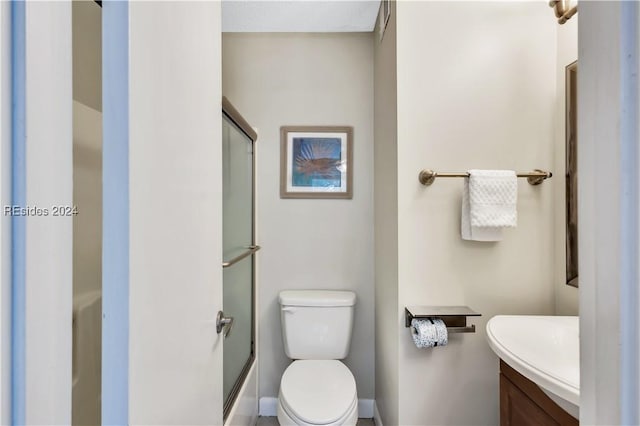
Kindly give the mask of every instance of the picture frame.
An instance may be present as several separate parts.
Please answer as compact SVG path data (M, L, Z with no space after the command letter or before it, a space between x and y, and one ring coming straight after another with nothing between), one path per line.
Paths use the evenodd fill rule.
M348 126L281 126L280 198L337 199L352 199L353 193L353 128Z

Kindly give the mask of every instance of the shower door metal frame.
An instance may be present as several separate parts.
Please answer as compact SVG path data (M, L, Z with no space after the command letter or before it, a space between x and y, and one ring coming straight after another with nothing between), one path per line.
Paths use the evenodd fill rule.
M251 329L251 347L250 356L244 366L223 406L223 421L226 421L229 413L234 404L250 370L256 359L255 352L255 324L256 318L255 289L256 271L255 252L259 250L260 246L256 245L255 236L255 185L256 181L255 176L256 163L255 156L255 144L257 140L257 134L227 98L223 96L222 101L222 108L223 116L227 117L239 130L251 140L252 148L252 188L251 192L252 202L251 244L247 252L229 261L223 261L222 266L224 268L232 265L250 255L251 257L252 276L251 289L251 310L252 314Z

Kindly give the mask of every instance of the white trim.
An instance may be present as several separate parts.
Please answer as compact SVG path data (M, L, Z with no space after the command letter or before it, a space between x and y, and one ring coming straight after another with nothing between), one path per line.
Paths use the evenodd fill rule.
M377 405L377 403L374 399L374 412L373 417L375 425L376 426L383 426L383 425L379 411Z
M358 418L373 418L374 414L374 405L375 401L372 399L358 399Z
M621 239L620 280L620 364L621 371L620 378L620 416L621 424L640 424L639 390L640 380L640 341L638 332L639 316L639 275L638 266L640 238L640 216L639 212L640 184L639 159L640 145L638 115L640 108L640 91L638 83L639 59L638 43L640 15L640 9L637 2L622 2L621 7L621 20L620 101L621 107L620 128L621 194L623 194L620 207L622 214L620 218Z
M278 398L270 397L261 397L259 401L259 415L265 417L273 417L277 416L277 412ZM374 413L378 411L375 407L375 400L371 399L358 399L358 418L374 418ZM381 425L382 423L378 423L375 425Z
M278 398L270 397L261 397L259 400L259 416L268 417L273 417L277 416L277 410Z
M129 119L129 2L103 2L102 17L102 82L103 86L102 101L102 163L102 193L103 197L102 214L102 297L101 420L103 424L129 424L129 289L130 285L129 272Z
M638 36L638 10L629 17L626 2L583 2L580 6L578 34L579 58L578 89L578 132L580 140L580 153L578 157L579 189L579 214L580 338L581 376L580 423L597 425L612 424L638 424L637 384L638 380L638 285L637 266L639 238L638 231L638 197L639 193L637 116L631 116L638 108L637 66L637 41L628 39Z
M2 215L0 219L0 255L1 259L0 268L0 424L11 424L11 361L10 357L11 349L11 253L11 222L9 217ZM11 186L11 89L11 2L0 2L0 9L0 79L0 208L5 205L10 204Z
M27 2L25 13L26 53L25 61L26 71L25 97L26 113L26 205L30 207L49 210L46 216L26 216L25 221L25 346L25 396L26 406L25 419L27 424L71 424L72 377L72 216L54 216L54 206L69 206L73 205L72 122L72 39L71 34L72 14L70 1L54 2Z

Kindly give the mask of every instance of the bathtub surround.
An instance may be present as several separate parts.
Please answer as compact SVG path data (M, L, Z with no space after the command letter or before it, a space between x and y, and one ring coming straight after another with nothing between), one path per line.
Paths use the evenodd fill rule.
M394 48L385 44L396 36L397 99L376 97L376 112L397 102L397 107L385 116L397 116L397 144L376 124L376 172L393 176L375 186L376 218L397 218L390 227L397 226L397 249L392 251L394 237L383 225L376 228L376 318L392 318L396 321L379 321L376 330L376 384L376 402L383 424L423 425L454 424L492 425L498 423L498 362L485 340L485 322L498 313L552 314L554 310L553 265L553 187L546 183L535 187L520 179L518 183L518 227L505 233L501 243L480 243L461 240L459 232L462 183L459 179L443 180L426 188L417 181L418 172L428 166L440 170L496 169L529 170L536 167L551 171L554 159L555 67L555 25L546 3L430 2L398 2L382 44L376 46L376 55L381 58ZM449 336L448 346L428 351L417 349L404 325L403 306L416 304L435 305L467 305L484 315L475 319L476 333ZM390 74L389 65L376 60L376 72ZM376 75L376 94L389 83Z
M370 401L374 395L374 369L373 184L373 33L242 33L223 33L223 93L257 130L259 137L257 145L257 223L262 249L257 257L259 271L257 315L261 327L257 345L261 407L269 407L268 398L277 398L282 373L290 362L284 352L280 326L279 291L286 289L321 289L352 290L357 294L352 344L345 363L354 374L359 398ZM332 125L353 127L353 200L312 199L281 199L279 194L280 150L280 127L291 125Z

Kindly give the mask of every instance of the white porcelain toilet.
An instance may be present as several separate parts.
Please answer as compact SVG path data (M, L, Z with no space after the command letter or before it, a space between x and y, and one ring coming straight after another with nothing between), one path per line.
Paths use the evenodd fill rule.
M279 301L281 308L281 322L285 351L288 357L294 360L284 372L281 380L277 413L280 425L324 426L355 425L358 417L358 402L355 379L349 369L339 360L345 358L349 351L352 332L354 306L356 301L356 293L349 291L305 290L289 290L280 292Z

